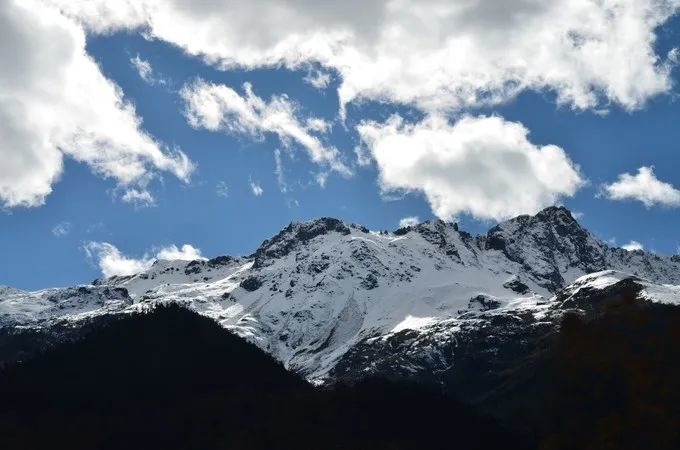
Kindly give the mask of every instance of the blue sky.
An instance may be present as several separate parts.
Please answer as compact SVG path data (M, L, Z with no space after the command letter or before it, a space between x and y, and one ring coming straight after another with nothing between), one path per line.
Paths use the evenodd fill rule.
M123 202L120 180L93 169L91 164L65 154L63 170L42 205L6 206L0 214L0 283L28 289L84 283L102 275L96 259L84 249L89 242L110 243L130 258L152 257L160 248L189 243L208 257L226 254L247 254L289 222L329 215L377 229L396 229L401 218L415 216L424 221L437 215L422 190L412 189L408 192L381 192L380 165L374 161L364 166L356 162L355 148L367 145L356 129L360 123L383 124L395 113L409 123L418 123L432 111L413 103L380 98L349 102L344 123L339 117L338 89L342 82L343 72L312 63L295 68L221 68L166 40L145 38L143 29L131 28L103 33L88 29L85 52L96 62L103 76L119 87L125 99L133 103L143 131L170 149L180 149L196 167L188 182L160 169L143 186L154 197L153 206ZM676 99L678 70L669 70L670 89L647 97L643 105L631 109L604 96L597 107L574 108L572 103L560 104L555 88L523 89L517 94L494 104L471 105L444 113L451 125L464 116L497 116L508 122L519 122L529 131L528 140L535 146L552 145L560 147L578 170L582 182L573 194L559 195L555 201L578 213L581 223L602 239L619 246L635 240L649 250L666 254L676 253L679 245L680 208L671 201L655 200L647 205L631 196L620 201L603 193L603 185L614 183L622 173L636 174L638 168L652 166L657 179L672 186L680 186L678 155L680 104ZM254 94L265 101L283 95L297 106L298 118L321 117L333 127L326 133L316 133L325 147L335 147L354 175L346 177L312 161L296 142L286 144L276 133L264 132L257 136L225 130L213 131L188 124L186 100L179 91L199 79L215 85L225 85L244 96L244 83L251 83ZM680 20L675 16L655 29L654 53L664 59L680 42ZM463 228L474 233L485 232L497 219L461 210L453 215ZM332 78L328 85L320 89L304 80L318 69ZM153 82L143 79L131 61L135 56L151 65ZM316 180L319 173L328 173L324 187ZM260 185L263 194L254 196L252 184ZM282 172L277 173L276 150L280 154Z

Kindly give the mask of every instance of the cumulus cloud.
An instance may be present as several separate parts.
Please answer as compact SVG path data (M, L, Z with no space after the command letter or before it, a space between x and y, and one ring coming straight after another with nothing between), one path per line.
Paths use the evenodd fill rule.
M637 174L633 175L628 173L621 174L616 182L603 186L603 192L606 197L613 200L636 200L642 202L645 206L650 207L657 205L676 207L680 206L680 191L667 182L660 181L654 173L653 167L643 167L639 168Z
M173 245L159 249L154 256L146 254L140 258L129 257L121 253L119 249L110 243L104 242L87 242L83 247L86 253L87 257L98 265L104 277L133 275L149 269L156 260L185 260L189 261L199 259L203 260L205 259L201 254L200 250L188 244L186 244L179 248Z
M551 90L556 93L558 102L577 108L590 108L602 104L616 103L629 110L641 107L649 97L670 90L669 66L655 54L655 30L678 10L679 0L515 0L461 0L453 2L446 0L354 0L326 2L303 0L284 0L273 3L267 0L197 2L188 7L184 0L122 0L113 4L103 1L46 0L60 5L63 10L97 33L122 28L144 27L149 36L169 42L222 69L287 66L291 68L320 67L334 70L339 76L339 93L341 106L358 99L384 100L413 104L430 112L505 101L525 90Z
M527 140L528 130L519 123L509 122L494 116L464 117L451 126L444 118L432 116L416 124L405 123L401 117L395 115L385 123L365 122L358 126L358 132L377 164L381 189L386 192L405 190L423 192L437 217L448 220L459 213L468 213L478 218L498 220L526 213L534 213L546 206L554 204L560 197L573 195L583 182L578 170L562 149L554 145L538 146Z
M104 277L133 275L147 270L153 263L153 259L144 257L140 259L130 258L123 255L116 247L109 243L103 242L89 242L85 244L84 249L89 259L96 261Z
M53 227L51 231L54 236L57 237L61 237L65 236L69 234L71 230L71 223L67 221L64 221L57 224Z
M399 228L409 227L417 225L417 224L421 222L418 216L408 216L410 217L405 217L399 220Z
M644 250L644 246L639 242L634 240L632 240L627 244L622 246L622 248L628 251L633 251Z
M0 1L0 60L7 62L0 69L0 201L6 207L42 205L62 173L64 157L69 157L86 164L98 175L115 180L122 187L143 187L160 171L167 171L186 181L192 170L192 164L182 151L168 149L145 132L132 104L125 99L120 89L103 75L95 61L85 52L85 32L78 24L40 1Z
M248 135L256 138L265 133L274 133L285 146L291 147L293 143L305 150L311 160L315 163L325 165L344 175L350 175L352 171L340 160L338 150L334 147L325 144L313 133L325 132L326 126L324 121L319 119L309 120L305 123L299 119L296 105L284 95L272 97L268 102L254 94L252 87L249 83L244 84L244 97L226 85L209 83L197 78L193 83L185 85L180 93L186 105L186 116L190 125L196 128L203 128L213 131L222 131Z
M198 260L203 260L207 259L203 257L200 250L188 244L185 244L180 248L174 245L160 249L156 255L156 259L163 260L185 260L189 261Z

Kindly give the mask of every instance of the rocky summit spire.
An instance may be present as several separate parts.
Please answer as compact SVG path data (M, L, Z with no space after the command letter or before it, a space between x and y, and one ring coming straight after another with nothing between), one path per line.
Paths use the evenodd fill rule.
M545 209L532 216L522 215L499 224L490 229L486 236L485 245L486 250L497 250L503 252L507 258L523 265L536 279L543 279L542 285L552 291L564 286L563 273L571 268L577 268L587 273L602 270L606 267L605 260L606 245L600 241L579 224L567 208L554 206Z
M318 236L333 232L337 232L346 235L350 233L350 228L340 220L334 218L325 217L304 222L292 222L271 239L265 240L254 254L254 263L256 268L266 266L268 259L284 256L301 244Z

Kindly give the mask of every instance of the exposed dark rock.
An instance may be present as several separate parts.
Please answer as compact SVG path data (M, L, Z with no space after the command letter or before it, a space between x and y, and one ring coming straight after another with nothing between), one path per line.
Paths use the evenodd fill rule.
M437 218L436 220L424 222L419 224L414 227L409 227L409 230L415 230L424 237L427 241L441 249L444 253L446 255L456 260L460 261L460 256L458 250L452 242L450 242L449 233L458 233L458 228L456 224L443 221Z
M526 284L521 281L519 277L514 276L503 284L503 288L504 287L522 295L526 294L531 290Z
M122 287L118 287L110 288L108 287L104 289L103 294L109 298L114 299L130 299L129 293L127 289Z
M401 236L406 234L413 229L411 226L406 226L408 227L402 227L394 231L393 234L397 236Z
M309 267L310 272L314 274L318 274L324 272L329 266L330 265L328 261L324 260L318 260L320 261L315 261L310 264Z
M362 225L358 224L351 224L350 227L357 229L362 232L365 233L369 233L370 231L368 228Z
M362 280L361 285L364 289L370 290L375 288L378 287L378 280L374 274L370 273Z
M185 268L185 274L188 275L201 273L203 265L205 264L204 261L199 260L195 260L188 263Z
M472 308L478 309L482 311L486 311L500 307L500 302L486 295L478 295L470 299L468 306L471 310Z
M230 256L218 256L207 261L207 265L212 268L218 267L220 266L227 265L234 261L234 258Z
M287 255L301 244L319 236L334 232L346 235L351 233L350 228L341 221L333 218L323 218L303 223L295 222L291 223L274 237L263 242L263 243L254 254L254 268L260 268L266 266L270 260L282 257Z
M483 240L486 249L492 249L500 251L510 260L521 264L533 277L538 284L554 292L565 285L561 274L565 264L571 267L577 267L587 273L599 271L606 268L606 246L579 225L568 210L563 207L550 207L541 211L534 216L522 215L499 224L490 229Z
M241 281L240 286L247 291L251 292L256 290L260 288L263 284L263 281L259 278L255 276L251 276Z

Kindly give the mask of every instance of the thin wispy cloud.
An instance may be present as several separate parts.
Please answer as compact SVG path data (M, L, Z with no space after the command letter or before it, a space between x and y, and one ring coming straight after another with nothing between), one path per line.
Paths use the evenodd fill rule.
M288 187L285 179L284 170L282 159L281 150L277 148L274 152L275 162L275 173L277 181L279 188L282 193L286 193L288 191Z
M249 184L251 191L254 196L258 197L263 195L264 191L259 182L254 181L250 178L249 183Z
M325 144L316 134L326 130L325 122L320 119L300 119L297 105L285 95L274 96L268 101L256 95L251 84L247 83L243 86L244 96L228 86L206 82L200 78L183 87L180 94L185 103L187 121L193 127L230 133L248 135L254 138L261 138L263 133L272 133L278 137L282 145L291 147L295 145L305 151L312 162L325 166L345 176L351 175L351 171L342 160L339 151L334 146Z
M70 222L66 221L64 221L57 224L52 228L51 232L54 236L59 238L60 237L67 236L71 231L72 226Z
M143 59L137 54L136 56L130 59L130 63L144 81L151 85L155 84L155 80L153 74L153 70L149 61Z
M219 197L228 198L229 196L229 188L225 181L221 181L217 183L216 188L216 193Z

